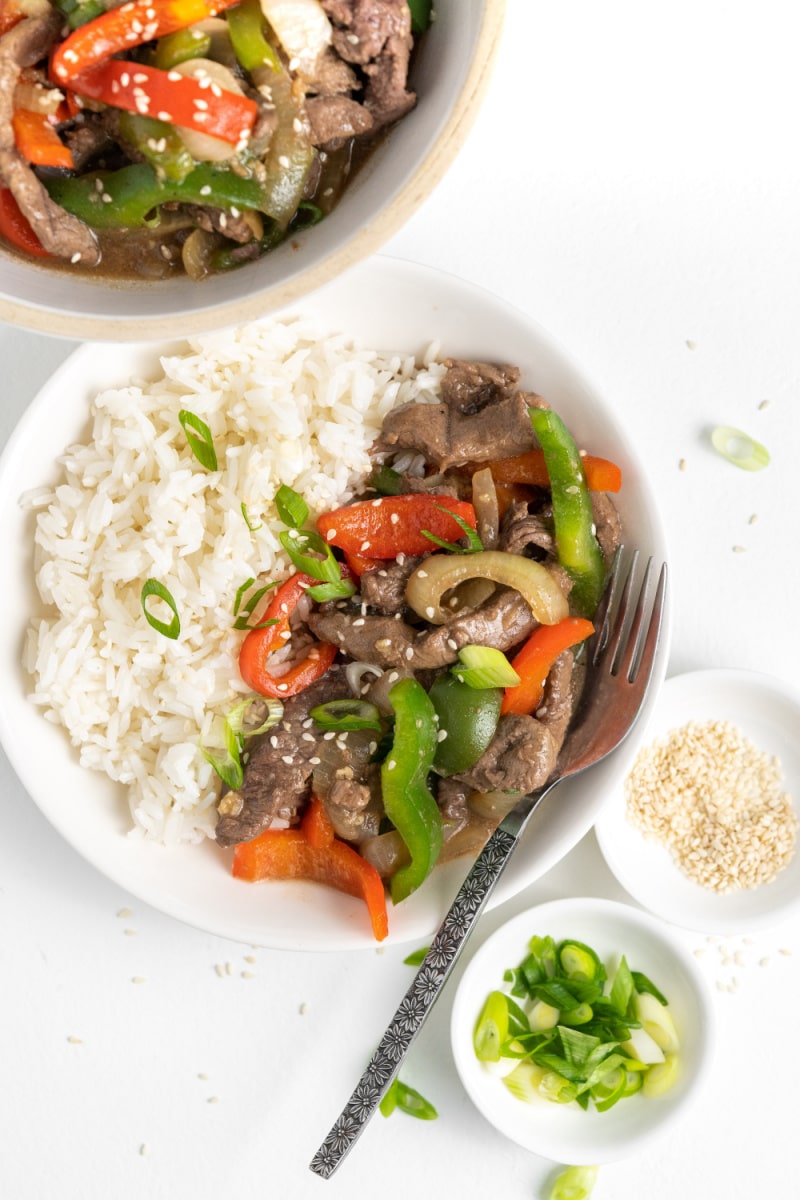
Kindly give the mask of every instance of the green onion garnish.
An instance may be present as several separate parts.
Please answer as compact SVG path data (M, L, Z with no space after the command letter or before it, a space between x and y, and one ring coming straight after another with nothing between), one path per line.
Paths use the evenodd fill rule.
M189 446L198 462L208 470L214 471L218 469L217 457L211 432L208 426L200 417L188 410L179 411L179 420L185 432Z
M223 723L223 736L225 744L224 750L204 747L201 743L200 748L203 755L226 785L234 791L242 785L244 774L241 759L241 749L239 739L226 719Z
M451 669L453 674L463 682L476 689L507 687L517 686L521 678L511 665L503 652L491 647L475 645L467 645L458 652L460 662Z
M257 605L266 592L277 586L277 581L266 584L259 588L243 602L244 595L255 582L255 578L251 577L242 584L237 590L234 601L233 615L237 618L234 623L234 628L238 630L250 630L256 628L263 628L277 623L277 619L262 622L254 626L250 624L250 619Z
M290 529L279 534L279 539L296 569L324 583L336 583L340 581L341 573L338 561L334 557L331 547L319 534L313 531L300 531L296 529Z
M417 967L421 965L425 958L430 947L428 946L424 946L415 951L411 952L402 962L406 965Z
M300 529L309 518L309 510L308 506L301 496L293 489L287 485L282 485L278 489L275 496L275 502L279 517L289 528Z
M247 506L245 502L242 502L241 507L242 516L250 532L255 532L262 527L262 523L253 524L249 516Z
M365 729L381 731L382 727L379 710L375 705L365 701L354 699L342 699L328 702L310 709L309 714L318 726L327 730L360 730Z
M437 1111L432 1104L428 1101L416 1090L395 1079L380 1103L380 1111L384 1117L388 1117L397 1109L417 1118L427 1120L437 1119L438 1115Z
M244 739L258 735L267 731L281 720L283 713L283 706L280 701L266 698L257 694L253 694L234 706L228 713L225 719L226 724L240 742ZM256 727L246 727L244 723L248 710L255 704L262 704L266 706L267 714L265 720Z
M247 591L255 582L255 577L250 577L238 588L235 595L233 611L234 617L238 614L241 604L244 595Z
M313 600L320 603L337 599L347 598L355 593L356 587L351 580L340 579L339 581L314 585L306 589L306 594Z
M402 476L395 470L387 466L382 466L373 473L367 485L382 495L397 495L401 493L403 487Z
M177 639L180 633L180 620L176 603L172 595L166 587L157 580L150 578L143 585L141 593L141 603L146 620L156 631L173 640ZM149 612L146 602L149 596L155 596L164 601L172 611L174 617L168 622L163 622Z
M438 509L452 517L462 530L468 542L466 547L439 538L427 530L421 530L422 534L439 547L455 554L465 554L481 552L484 548L482 541L474 529L459 515L445 507L436 505Z
M600 1114L638 1091L653 1095L675 1081L679 1037L670 1011L651 979L630 969L623 956L608 989L606 967L593 948L572 938L557 943L550 937L531 937L527 955L517 966L503 973L504 989L489 992L473 1031L473 1048L479 1061L493 1063L517 1060L518 1065L502 1080L517 1099L530 1102L538 1096L563 1105L575 1102L585 1110L592 1104Z
M591 1193L597 1180L598 1170L597 1166L569 1166L559 1174L554 1183L548 1200L587 1200Z
M718 453L740 468L751 471L757 471L766 467L770 461L770 454L764 446L745 433L730 426L718 426L711 433L712 444Z

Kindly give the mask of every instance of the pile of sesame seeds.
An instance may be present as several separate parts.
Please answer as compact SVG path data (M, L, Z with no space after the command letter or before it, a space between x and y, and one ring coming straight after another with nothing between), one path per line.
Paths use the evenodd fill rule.
M779 760L760 751L731 721L713 720L704 722L692 721L674 730L639 752L626 782L627 818L646 835L665 844L684 873L703 887L721 893L756 887L769 882L786 866L794 853L798 822L790 797L783 789Z

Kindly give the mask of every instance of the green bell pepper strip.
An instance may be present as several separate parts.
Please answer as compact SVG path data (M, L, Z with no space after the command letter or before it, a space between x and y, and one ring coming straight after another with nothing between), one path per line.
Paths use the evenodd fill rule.
M243 68L248 71L267 64L275 70L279 69L279 59L276 51L266 38L265 31L265 22L259 0L241 0L241 2L227 12L226 16L231 42L237 59Z
M442 848L442 827L439 809L427 783L437 746L437 726L435 709L426 692L416 680L409 678L397 682L389 691L389 700L395 715L394 735L391 749L381 767L381 785L385 812L403 839L411 857L411 862L399 869L391 880L391 892L393 903L398 904L419 887L435 865Z
M157 41L153 62L158 68L167 71L184 62L197 58L206 57L211 45L210 35L194 27L188 27L163 36Z
M262 209L264 198L261 186L256 180L244 178L231 171L200 164L181 181L160 181L153 166L144 163L131 165L114 172L92 172L77 178L52 178L44 181L51 198L67 211L94 228L123 228L151 224L147 216L168 200L228 209L232 207Z
M106 11L102 0L53 0L54 5L67 19L67 23L70 30L74 30L80 26L89 22Z
M153 166L159 179L181 183L195 169L196 163L173 126L151 117L119 110L118 119L121 138Z
M436 677L428 693L438 716L439 736L433 762L433 770L444 776L452 776L468 770L476 763L493 739L500 716L503 692L500 688L474 688L449 672Z
M594 517L584 469L576 444L560 417L553 410L533 408L529 411L533 429L543 452L550 483L558 560L573 580L574 585L570 597L570 606L577 615L588 618L594 614L602 594L606 576L606 563L594 531Z

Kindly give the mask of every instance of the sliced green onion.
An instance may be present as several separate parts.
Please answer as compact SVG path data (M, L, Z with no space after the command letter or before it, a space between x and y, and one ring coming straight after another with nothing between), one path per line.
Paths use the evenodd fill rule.
M244 774L241 759L240 743L234 731L225 719L223 726L224 749L210 748L200 745L201 751L203 755L226 785L232 790L236 790L242 785Z
M634 989L633 978L624 954L620 960L613 982L609 996L610 1003L616 1008L621 1015L626 1015Z
M662 1094L671 1088L678 1079L680 1062L677 1054L668 1054L663 1063L652 1065L645 1075L643 1080L642 1089L645 1096L654 1097Z
M484 550L483 543L474 529L459 515L444 506L436 505L438 509L451 517L459 526L467 539L467 547L441 539L427 530L421 530L422 534L437 546L456 554L467 554L480 552Z
M180 620L176 603L172 595L166 587L157 580L150 578L143 585L141 593L141 604L146 619L151 627L163 635L173 640L177 639L180 633ZM173 616L170 622L163 622L149 612L146 602L149 596L155 596L164 601L172 611Z
M277 581L266 584L259 588L243 603L243 597L250 587L257 581L253 578L249 578L237 590L234 601L234 617L242 611L233 624L236 630L249 630L257 628L262 628L278 623L277 619L268 620L256 625L250 625L250 619L255 609L266 592L277 586Z
M572 1008L561 1012L560 1023L566 1026L572 1026L584 1024L591 1020L594 1014L592 1007L588 1004L583 1002Z
M293 489L287 485L282 485L278 489L275 496L275 503L280 519L288 526L293 529L300 529L307 522L309 515L309 510L308 506L301 496Z
M627 1082L627 1072L619 1066L605 1073L591 1089L591 1094L598 1112L608 1111L612 1107L624 1096Z
M496 648L478 645L468 645L461 648L458 653L460 664L452 668L452 673L469 686L477 689L515 686L520 683L520 677L511 665L504 653Z
M253 524L248 513L248 508L245 502L242 502L241 507L242 516L250 532L255 532L262 527L262 523Z
M598 1166L569 1166L557 1176L554 1182L548 1200L588 1200L597 1180Z
M225 718L226 724L240 743L244 739L264 733L280 721L283 714L283 705L280 701L255 694L246 698L230 710ZM266 706L267 715L264 721L256 727L245 727L245 721L247 712L253 704L262 704Z
M299 232L315 225L323 219L325 214L321 208L309 200L303 200L298 206L294 217L292 220L291 227L293 232Z
M534 1062L524 1060L519 1062L509 1074L503 1077L503 1083L514 1097L526 1103L532 1103L540 1096L539 1085L545 1073L544 1069Z
M313 600L320 603L337 599L346 598L354 594L356 590L355 584L351 580L341 579L339 581L314 585L306 589L306 594Z
M418 1119L431 1120L438 1118L438 1113L434 1106L417 1091L396 1079L395 1083L397 1091L396 1101L397 1107L402 1111Z
M473 1034L473 1044L477 1058L483 1062L498 1062L501 1056L501 1048L508 1035L508 1011L507 998L504 993L495 990L489 994L478 1017Z
M417 967L421 965L427 955L429 948L428 946L424 946L408 955L402 962L406 965Z
M764 446L744 432L729 426L718 426L711 432L711 442L717 452L729 461L744 470L757 471L766 467L770 461L770 454Z
M403 487L402 475L388 466L382 466L372 474L367 485L382 495L396 495L401 494Z
M279 540L297 570L325 583L335 583L340 581L341 577L340 567L332 552L330 545L316 532L290 529L279 534Z
M188 410L179 411L179 420L184 430L189 446L195 457L202 466L211 471L216 471L218 467L217 457L211 432L208 426L200 417Z
M238 613L244 595L247 591L255 582L255 577L249 577L237 590L234 600L233 613L235 617Z
M559 946L558 951L560 963L567 978L589 982L606 980L606 972L597 954L588 946L582 942L572 941L563 941Z
M427 1120L436 1119L438 1115L437 1110L416 1090L395 1079L381 1101L379 1106L381 1114L385 1117L389 1116L397 1109L417 1118Z
M579 1090L575 1083L564 1078L560 1073L553 1071L546 1071L539 1085L539 1091L547 1099L556 1103L566 1104L576 1099Z
M647 976L640 972L632 970L631 974L634 987L637 993L644 994L649 994L655 997L661 1005L667 1006L668 1000L652 981Z
M352 699L341 699L326 702L309 710L309 714L319 727L329 730L360 730L365 729L381 731L382 727L379 710L375 705L362 700Z

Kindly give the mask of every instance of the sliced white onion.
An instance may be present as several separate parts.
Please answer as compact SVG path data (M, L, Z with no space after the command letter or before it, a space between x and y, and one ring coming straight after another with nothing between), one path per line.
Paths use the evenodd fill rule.
M366 662L357 661L347 664L345 674L347 682L352 694L356 698L361 699L364 675L371 674L379 678L383 673L382 669L376 665Z
M332 40L332 28L327 16L318 0L260 0L262 10L288 58L290 71L309 76L313 75L319 57Z

